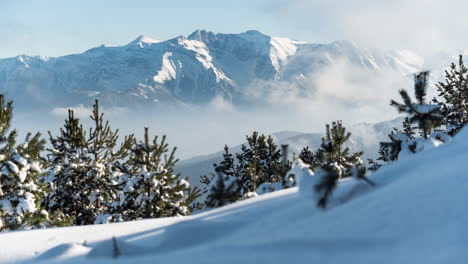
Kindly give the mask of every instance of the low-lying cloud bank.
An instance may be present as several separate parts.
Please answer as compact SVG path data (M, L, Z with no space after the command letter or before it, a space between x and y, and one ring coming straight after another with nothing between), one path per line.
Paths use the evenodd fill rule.
M343 59L328 66L317 72L310 73L304 76L298 85L286 82L262 81L257 82L247 89L249 96L273 108L277 111L286 113L293 116L301 117L305 121L313 122L320 124L340 119L349 123L366 122L377 122L381 120L394 118L397 114L389 105L390 99L399 97L398 90L403 88L411 89L413 80L412 76L404 76L400 73L395 71L371 71L361 67L356 67Z
M336 120L342 120L348 126L361 122L377 122L396 117L397 113L389 104L390 99L398 97L398 89L404 88L411 89L413 80L410 75L406 77L397 72L370 72L362 68L353 67L345 61L339 61L317 72L304 75L301 81L295 84L275 81L259 81L245 88L249 97L255 104L249 107L236 106L219 97L215 98L212 102L202 107L162 113L151 109L137 111L126 108L110 108L102 107L102 111L114 129L119 128L122 136L132 133L142 137L144 126L148 125L152 134L167 134L169 143L173 146L178 146L178 157L184 158L221 151L225 144L236 145L244 141L245 135L257 131L267 134L284 130L306 132L316 132L323 133L324 124ZM54 109L46 114L32 113L23 113L16 116L14 126L24 130L58 133L68 113L68 107ZM93 105L78 105L71 108L87 127L91 124L90 117Z

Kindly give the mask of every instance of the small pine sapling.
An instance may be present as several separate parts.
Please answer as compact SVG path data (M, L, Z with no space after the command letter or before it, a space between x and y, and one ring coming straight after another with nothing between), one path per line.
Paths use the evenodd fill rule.
M404 103L399 103L391 99L391 105L395 107L400 113L404 113L409 115L408 123L416 123L424 139L428 139L433 129L441 124L442 118L440 111L440 105L434 104L427 104L426 102L427 88L429 80L429 71L419 73L414 75L415 81L414 87L415 91L416 104L413 102L406 90L403 89L399 91Z

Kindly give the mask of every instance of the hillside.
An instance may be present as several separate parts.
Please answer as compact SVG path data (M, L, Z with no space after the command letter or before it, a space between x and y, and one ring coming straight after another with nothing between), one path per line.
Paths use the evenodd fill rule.
M12 232L0 234L0 262L10 262L29 259L33 263L83 263L87 262L100 263L187 263L286 263L463 263L468 256L466 249L467 237L468 206L465 201L468 182L466 176L468 153L468 130L464 129L449 143L406 158L384 167L371 177L376 183L375 189L351 179L342 181L333 195L331 207L324 211L315 207L310 191L294 188L265 195L187 217L157 219L115 224L59 228L44 230ZM119 250L119 258L113 259L113 235Z

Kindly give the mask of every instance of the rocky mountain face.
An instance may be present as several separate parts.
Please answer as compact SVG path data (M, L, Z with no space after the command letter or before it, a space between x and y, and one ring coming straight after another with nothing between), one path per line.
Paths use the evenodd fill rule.
M408 51L381 51L362 49L347 41L339 41L328 44L310 44L285 38L271 37L254 30L238 34L217 34L203 30L197 30L187 37L181 36L165 41L161 41L142 36L124 46L115 46L103 45L89 50L83 53L54 58L22 55L12 58L0 59L0 92L15 100L16 106L41 108L87 104L95 99L99 99L105 104L114 106L135 107L143 105L187 107L208 103L218 96L235 104L253 103L249 97L249 90L253 83L260 81L273 82L285 81L299 86L307 74L320 71L323 67L344 60L357 67L373 71L393 70L405 75L420 70L424 62L420 57Z

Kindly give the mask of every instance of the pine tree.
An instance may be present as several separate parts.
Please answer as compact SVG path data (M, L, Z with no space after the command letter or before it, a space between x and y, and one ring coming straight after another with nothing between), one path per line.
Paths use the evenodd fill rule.
M301 151L298 157L306 164L314 164L318 161L316 161L316 157L314 153L310 150L308 146L305 146Z
M223 159L220 164L214 164L215 173L210 176L203 176L201 181L206 187L204 192L208 194L204 204L208 207L219 206L228 202L230 203L257 195L257 191L260 186L264 187L270 191L284 188L288 188L294 185L294 179L288 173L291 167L291 163L287 158L287 147L282 145L282 151L278 149L271 136L259 135L257 131L250 136L246 136L247 145L241 145L241 152L234 155L229 153L229 149L226 145L224 149ZM218 201L219 197L225 197L222 201Z
M213 164L215 173L210 176L202 176L201 181L206 187L203 193L206 193L206 197L204 202L205 206L209 208L222 206L236 201L242 199L242 192L240 191L241 181L241 173L240 166L237 165L233 155L229 151L229 147L225 144L223 156L223 160L218 164Z
M441 107L438 105L426 104L427 87L429 79L429 71L419 73L414 75L415 81L415 93L416 103L413 103L411 99L406 90L400 90L400 94L403 100L403 103L399 103L391 99L391 105L397 108L400 113L405 113L409 115L409 123L417 123L420 130L424 139L428 139L434 128L441 124L441 117L439 109Z
M336 163L337 166L342 168L342 172L340 173L340 177L347 177L351 176L351 168L358 164L362 163L360 158L363 154L363 152L358 152L350 154L350 150L349 147L345 147L345 143L350 139L351 133L350 132L346 132L346 128L343 126L341 121L335 121L337 122L332 122L331 127L328 123L326 126L326 136L322 138L322 143L320 148L317 152L316 156L317 160L316 164L311 164L312 167L320 166L324 164L331 164Z
M87 148L83 127L79 123L79 119L75 118L73 110L69 110L68 118L65 122L64 128L60 128L60 136L54 138L49 130L49 136L52 147L49 151L48 157L50 166L48 169L49 174L42 180L48 184L51 191L43 200L48 211L58 214L62 214L73 219L80 216L82 209L87 204L83 204L79 196L83 186L87 182L83 179L86 174L85 164L90 163L86 154Z
M290 171L292 167L292 163L288 158L288 153L289 145L285 144L281 145L282 165L281 169L282 181L282 187L283 189L292 187L296 185L296 180L294 174L291 174Z
M378 153L379 155L376 161L372 159L368 159L369 167L369 171L375 172L384 164L392 162L398 159L398 155L404 147L407 147L409 151L415 153L416 142L412 142L415 138L416 132L414 131L414 127L410 122L408 117L406 117L403 122L403 131L397 128L393 128L393 130L388 135L389 141L383 141L379 143L380 147Z
M240 181L240 190L244 195L248 195L257 191L257 187L264 183L282 182L282 164L281 159L282 155L280 149L279 151L271 136L259 135L258 132L253 132L252 136L246 136L247 142L248 145L241 145L241 152L236 155L241 172Z
M220 172L228 177L239 179L241 178L241 169L239 165L236 162L233 156L234 155L229 152L229 147L225 144L223 156L223 160L219 164L213 164L215 171L220 171Z
M316 168L316 172L317 176L315 177L320 177L320 181L315 187L315 191L320 194L321 194L319 199L317 202L317 207L322 208L326 208L329 198L336 187L338 182L342 175L342 168L335 163L326 163L321 165L321 167Z
M375 171L385 163L396 161L403 150L408 153L415 153L419 151L421 140L416 137L416 130L419 130L424 140L427 140L432 133L434 128L442 124L442 116L440 113L440 106L425 103L429 72L422 72L415 75L415 91L416 103L413 103L406 90L400 90L400 94L403 99L404 103L402 104L391 99L391 105L397 108L400 113L405 113L409 115L404 120L402 125L403 130L395 128L388 136L390 141L384 142L380 142L379 157L376 159L381 162L369 160L371 166L370 170Z
M403 131L400 131L394 128L395 132L400 134L402 133L406 135L410 140L415 139L416 134L417 134L415 130L418 128L414 126L410 120L409 117L405 117L403 123L402 122Z
M130 144L134 136L126 137L117 149L118 130L112 131L108 121L104 122L103 115L99 110L98 102L96 100L91 117L94 124L87 134L72 110L69 110L69 115L64 127L60 129L60 135L55 137L49 132L50 141L52 146L49 150L49 175L43 180L49 184L51 191L45 199L45 205L49 211L62 214L66 217L72 218L75 225L93 224L103 222L97 218L101 215L106 215L111 202L116 199L116 187L117 181L116 177L117 165L128 156Z
M370 172L374 172L378 170L382 165L382 164L372 158L368 158L368 169ZM379 149L379 156L380 154L380 150L382 149Z
M223 166L218 166L215 170L215 174L208 182L207 192L207 196L205 200L205 206L209 208L220 207L236 201L241 199L238 190L237 178L236 178L225 173L227 169Z
M126 136L118 147L118 134L119 130L112 130L108 121L104 121L104 114L100 112L97 99L93 107L93 111L90 119L95 123L89 130L89 136L87 140L88 152L91 159L88 165L87 178L89 179L87 187L89 188L87 191L90 207L93 211L93 218L88 218L95 223L106 223L105 217L108 215L109 207L117 198L118 187L116 185L119 179L119 165L129 157L130 152L130 148L134 139L133 135Z
M42 171L44 160L41 156L41 152L44 148L45 140L41 138L40 132L33 135L28 133L24 143L16 146L17 130L10 130L13 107L11 101L5 103L4 96L0 94L0 146L0 165L1 169L0 180L0 231L9 230L46 227L52 224L46 211L41 208L40 202L45 192L45 186L39 183L39 177Z
M120 167L121 173L119 182L121 186L118 197L119 198L114 209L114 221L123 220L125 221L146 218L154 218L183 215L188 215L191 210L191 205L199 195L199 190L196 188L191 188L189 183L174 173L174 167L178 161L175 157L176 146L169 153L169 146L166 142L166 136L163 136L161 140L156 135L151 141L149 136L148 127L145 127L144 140L139 142L134 139L131 149L131 154L128 160Z
M454 62L450 65L450 69L445 71L445 82L440 82L436 84L437 90L441 99L434 98L433 102L442 106L441 108L441 112L448 134L451 136L455 135L468 121L468 68L464 65L463 56L460 54L457 66Z
M328 123L326 126L326 136L322 138L322 143L320 149L317 151L315 164L310 165L312 169L320 179L320 181L315 187L315 191L321 195L317 203L317 207L324 208L327 206L328 200L331 194L336 187L340 179L353 176L360 180L364 180L369 183L372 183L365 175L366 170L360 157L364 153L360 152L350 154L350 149L344 146L347 140L349 140L351 133L347 132L341 121L335 121L337 122L332 122L331 127Z

